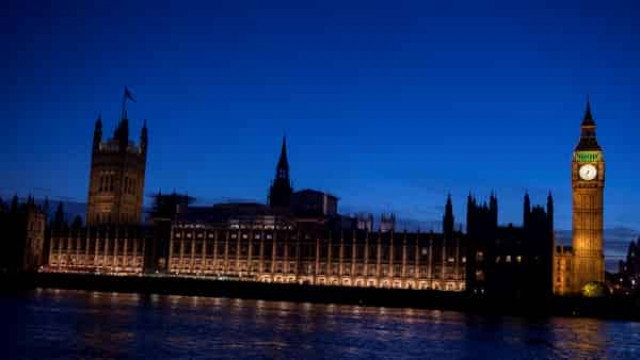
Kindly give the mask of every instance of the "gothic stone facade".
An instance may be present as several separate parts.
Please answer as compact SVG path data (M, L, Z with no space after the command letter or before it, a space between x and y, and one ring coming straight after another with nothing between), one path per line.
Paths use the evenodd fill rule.
M465 259L464 237L459 233L454 233L450 239L445 239L442 234L428 233L417 233L371 232L359 230L345 231L332 231L323 234L303 233L295 230L294 226L281 226L270 228L246 226L240 229L227 229L212 225L175 223L172 230L169 253L169 273L174 275L228 278L251 281L325 285L463 291L465 287Z
M597 141L596 132L596 126L592 116L589 101L587 105L581 128L581 134L579 142L574 151L571 165L572 173L573 205L573 230L572 247L557 247L554 262L554 293L562 295L572 295L579 294L585 285L590 282L604 282L603 223L603 197L605 182L605 164L603 152Z
M140 223L141 219L148 140L146 122L142 128L139 147L129 140L129 126L125 110L123 118L115 131L113 138L105 142L102 141L102 122L100 118L96 121L93 142L86 223L94 225L99 224L131 224Z
M95 273L117 275L139 275L143 273L144 268L146 239L145 229L138 225L101 225L76 229L68 229L54 232L50 241L49 256L49 262L43 271L52 272L85 273Z

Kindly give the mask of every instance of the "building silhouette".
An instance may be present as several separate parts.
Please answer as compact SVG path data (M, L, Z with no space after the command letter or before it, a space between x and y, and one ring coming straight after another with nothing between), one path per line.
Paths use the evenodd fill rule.
M475 294L484 294L490 296L505 296L521 298L542 297L551 295L553 232L553 201L550 194L547 199L547 209L541 206L531 207L530 196L525 194L523 204L523 222L521 228L510 224L503 226L498 225L498 197L491 193L488 203L479 203L476 198L470 195L467 200L467 289Z
M0 271L4 272L27 271L36 271L46 263L46 257L45 240L47 219L44 209L36 204L33 197L29 196L25 202L21 202L16 194L10 204L4 204L0 198L0 227L3 232L0 247Z
M625 259L619 261L619 266L618 273L614 274L609 274L608 284L611 290L616 293L628 295L629 294L638 294L640 291L640 238L638 238L634 241L631 241L627 249L627 253Z
M217 204L211 207L192 207L180 214L175 214L169 242L167 273L177 276L198 276L266 282L343 286L423 289L465 291L465 259L464 234L453 231L453 210L449 196L444 217L450 219L450 228L447 233L395 232L395 215L382 214L378 231L373 231L373 218L350 217L339 214L337 197L317 190L307 189L296 192L291 191L285 140L277 166L276 178L270 189L270 204L240 203Z
M547 195L546 206L532 204L529 194L524 194L521 226L498 224L498 196L493 192L485 203L470 194L467 198L466 233L455 229L452 195L448 194L444 207L441 232L397 231L395 214L382 214L376 227L372 214L349 216L340 214L338 197L318 190L306 189L294 192L291 184L286 138L283 138L275 174L266 204L241 202L194 206L192 196L157 193L148 223L141 223L141 209L148 140L145 124L138 147L129 140L126 110L112 139L103 143L101 118L96 123L93 144L87 225L53 229L47 252L49 256L44 271L132 275L156 273L177 276L192 276L249 281L345 286L466 291L474 295L528 299L556 294L577 294L586 283L603 280L602 231L602 194L604 186L604 160L595 135L595 125L588 102L580 140L575 150L572 165L574 225L573 247L554 247L554 206L551 194Z

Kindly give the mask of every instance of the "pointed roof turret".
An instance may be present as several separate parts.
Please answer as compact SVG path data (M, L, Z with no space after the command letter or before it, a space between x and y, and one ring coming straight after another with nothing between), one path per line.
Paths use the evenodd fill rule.
M98 116L95 123L95 128L96 130L100 129L101 131L102 127L102 122L101 111L98 115Z
M143 121L143 126L141 130L140 137L142 142L146 142L148 139L148 132L147 121L145 118Z
M94 151L99 149L99 146L102 139L102 124L101 113L99 113L95 123L93 141L93 149Z
M531 214L531 206L530 197L527 190L526 190L524 198L523 215L523 223L526 227L527 226L530 214Z
M291 204L292 189L289 174L289 166L287 157L286 136L283 136L281 152L276 169L276 175L269 192L269 203L271 207L278 208L289 208Z
M287 170L289 166L288 162L287 153L286 136L285 134L282 141L281 152L278 164L279 169L280 168L287 168Z
M597 141L596 132L596 125L592 115L590 103L590 99L591 98L587 97L586 107L585 112L581 126L581 134L579 142L575 150L592 150L596 151L601 149Z
M287 153L286 136L283 136L281 151L277 167L276 179L289 179L289 167Z
M590 104L590 98L591 97L587 96L587 99L585 112L582 124L583 128L585 126L594 126L595 128L595 123L592 116Z
M146 155L147 151L148 143L148 137L147 120L145 119L144 118L143 125L140 135L140 148L142 152L142 153Z
M454 220L452 203L451 194L449 193L447 197L445 208L445 213L443 217L443 231L446 237L450 238L453 232L454 228Z

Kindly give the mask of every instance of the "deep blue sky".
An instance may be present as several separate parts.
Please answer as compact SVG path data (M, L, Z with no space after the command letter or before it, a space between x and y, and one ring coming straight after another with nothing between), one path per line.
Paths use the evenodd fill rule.
M522 196L527 188L536 203L544 202L548 189L555 195L557 228L571 228L570 158L577 140L587 92L591 94L594 114L607 161L606 226L640 227L639 140L640 116L640 7L637 1L414 1L322 1L135 2L131 1L63 1L47 2L3 1L0 7L0 116L5 126L0 135L0 194L66 196L85 202L87 193L91 138L95 117L101 112L109 135L118 121L123 86L129 86L139 101L129 106L133 135L137 138L143 117L149 120L150 140L146 190L185 190L207 202L230 198L265 200L283 133L287 134L294 187L326 190L340 196L343 211L394 211L404 218L428 221L440 218L447 192L453 193L456 221L463 221L466 196L470 190L484 199L495 189L500 200L500 222L520 223Z

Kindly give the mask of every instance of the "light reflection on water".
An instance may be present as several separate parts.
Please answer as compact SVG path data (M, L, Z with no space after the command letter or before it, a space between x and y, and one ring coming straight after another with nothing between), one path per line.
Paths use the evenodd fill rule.
M328 358L341 359L405 358L474 359L491 358L546 359L564 358L611 359L640 359L640 323L567 318L531 319L508 317L486 317L447 311L366 307L216 298L90 292L40 289L29 293L0 296L0 338L5 351L0 352L0 358L93 359L145 358L314 359Z

